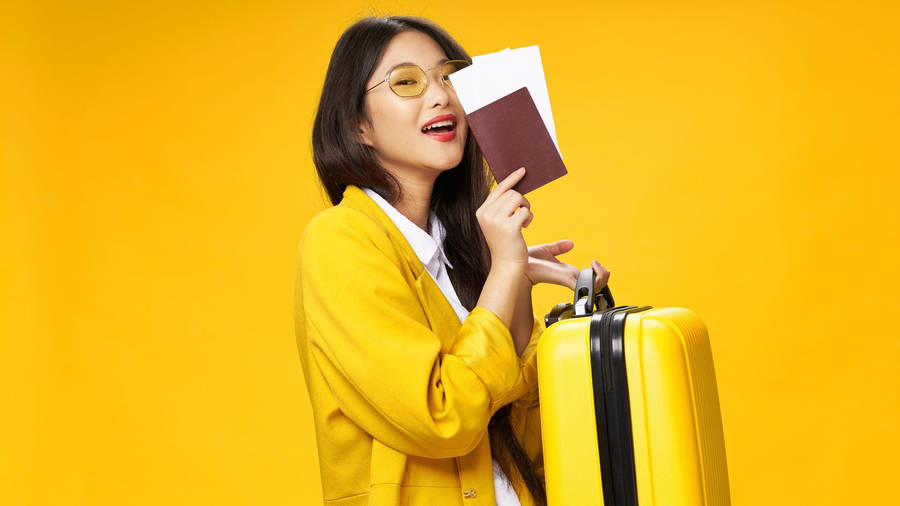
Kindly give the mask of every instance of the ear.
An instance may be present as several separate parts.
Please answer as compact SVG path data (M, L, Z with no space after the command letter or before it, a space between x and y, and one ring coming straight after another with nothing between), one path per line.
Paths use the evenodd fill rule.
M357 127L357 141L362 144L373 147L372 131L373 129L370 123L366 117L360 117Z

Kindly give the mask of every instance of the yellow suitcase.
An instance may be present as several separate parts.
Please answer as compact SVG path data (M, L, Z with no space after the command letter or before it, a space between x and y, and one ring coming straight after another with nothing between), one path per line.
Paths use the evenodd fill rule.
M579 275L574 303L559 304L546 315L547 328L538 345L538 375L546 488L549 506L603 505L608 506L656 505L661 506L730 505L730 497L724 439L712 356L705 324L691 311L683 308L617 307L607 286L598 294L593 293L594 273L589 267Z

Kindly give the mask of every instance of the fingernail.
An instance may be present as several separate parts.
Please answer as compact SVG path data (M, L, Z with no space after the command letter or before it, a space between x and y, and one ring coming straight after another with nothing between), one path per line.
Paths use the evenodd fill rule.
M525 167L521 167L516 171L517 175L519 173L521 173L525 171Z

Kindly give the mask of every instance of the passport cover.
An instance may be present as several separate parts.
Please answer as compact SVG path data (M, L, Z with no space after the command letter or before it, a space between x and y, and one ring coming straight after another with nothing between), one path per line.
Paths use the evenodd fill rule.
M520 167L526 167L526 175L513 188L521 194L525 194L566 174L567 170L527 88L523 87L466 115L469 127L474 135L495 178L498 182Z

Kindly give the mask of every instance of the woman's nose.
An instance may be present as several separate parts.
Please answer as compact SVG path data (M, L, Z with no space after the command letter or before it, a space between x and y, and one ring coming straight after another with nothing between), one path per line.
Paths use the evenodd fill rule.
M450 93L452 89L449 83L445 83L443 77L438 73L436 80L432 80L429 84L426 91L426 98L430 106L439 105L446 105L449 103Z

